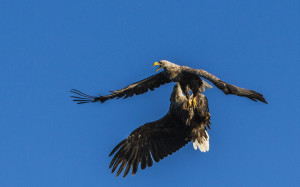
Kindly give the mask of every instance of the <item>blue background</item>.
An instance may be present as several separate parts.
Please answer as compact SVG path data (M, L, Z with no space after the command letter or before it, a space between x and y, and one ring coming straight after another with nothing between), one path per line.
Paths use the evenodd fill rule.
M97 0L80 1L76 0L27 1L3 0L0 3L0 64L1 101L0 114L0 187L23 186L37 187L94 186L227 186L300 186L300 132L299 103L300 79L299 75L300 49L300 0L261 0L243 1L235 0L185 1L154 1L133 0L129 1ZM229 83L255 90L264 94L269 104L257 103L247 99L234 96L227 96L215 88L204 93L208 97L212 120L212 128L209 132L210 136L210 150L207 154L194 150L191 143L169 157L138 173L134 177L118 178L108 170L110 159L108 155L115 145L129 135L134 129L143 124L160 118L168 111L169 99L173 84L166 85L154 91L125 100L114 100L104 103L77 105L71 101L69 89L75 88L92 95L107 94L109 90L115 90L154 74L152 63L163 58L178 64L206 70Z

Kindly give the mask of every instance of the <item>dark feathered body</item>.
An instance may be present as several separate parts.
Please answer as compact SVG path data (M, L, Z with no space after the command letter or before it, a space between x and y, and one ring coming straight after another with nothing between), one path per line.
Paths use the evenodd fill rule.
M198 91L199 93L199 89L202 85L202 79L198 76L193 74L187 73L182 73L182 67L175 64L173 64L167 67L164 67L164 69L163 73L164 73L166 78L170 80L172 82L178 82L184 94L186 95L187 99L189 99L190 95L189 91L192 91L193 95L197 95Z
M203 84L201 78L200 78L197 76L189 74L181 74L179 81L179 83L182 89L184 94L189 98L189 95L190 97L189 91L192 91L193 95L197 95L197 94L200 90L200 88L202 85Z
M201 142L208 137L205 127L209 125L209 119L207 119L208 106L205 96L200 93L196 96L199 103L198 107L194 110L190 110L188 107L188 99L183 95L179 84L174 86L174 87L170 100L171 104L168 112L164 117L159 120L145 124L135 130L124 140L117 145L113 150L110 155L114 155L109 167L112 168L112 172L117 171L117 177L124 169L124 178L128 173L132 167L132 175L134 175L137 171L139 164L141 165L141 169L145 169L147 166L151 167L153 163L152 159L157 162L172 154L192 140ZM190 123L186 122L190 119Z

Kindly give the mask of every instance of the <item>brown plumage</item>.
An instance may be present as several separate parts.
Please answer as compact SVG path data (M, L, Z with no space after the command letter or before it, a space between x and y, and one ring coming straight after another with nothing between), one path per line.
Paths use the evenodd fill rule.
M109 166L112 170L112 172L117 171L117 177L124 171L123 178L127 175L131 169L131 174L133 175L137 172L139 165L142 170L153 165L153 161L158 162L169 155L175 152L192 140L201 142L208 137L206 129L210 124L208 109L208 105L206 97L200 93L196 97L199 104L195 110L190 110L188 107L188 101L182 93L181 86L178 84L175 85L170 99L171 103L168 113L162 118L156 121L148 123L136 129L124 140L119 143L112 151L109 156L114 155Z
M242 88L229 84L221 80L217 77L209 73L204 70L198 69L193 69L186 66L180 66L165 60L158 61L153 64L159 66L158 70L163 68L164 70L157 74L135 83L128 86L122 89L114 91L110 94L105 96L93 97L86 95L81 92L77 90L73 89L70 91L80 96L70 96L76 99L73 100L80 104L99 101L103 103L104 102L110 99L119 98L126 98L145 93L149 90L153 90L167 83L174 82L178 82L181 86L188 99L190 89L193 93L193 95L197 95L197 86L195 87L193 83L199 81L199 77L203 77L211 82L218 88L222 90L226 95L231 94L239 96L246 97L254 101L259 101L267 103L263 95L255 91ZM210 86L204 82L204 84L209 86L205 88L210 88Z
M72 101L77 101L79 105L80 104L93 102L97 102L98 101L102 103L106 101L107 100L117 98L126 98L131 97L134 95L139 95L144 93L148 91L149 90L153 90L167 83L170 83L171 81L165 77L163 72L162 72L152 76L135 83L132 84L122 89L114 91L109 91L113 94L111 94L104 96L95 97L87 95L75 89L71 89L71 92L76 94L80 96L70 96L74 98L76 98Z

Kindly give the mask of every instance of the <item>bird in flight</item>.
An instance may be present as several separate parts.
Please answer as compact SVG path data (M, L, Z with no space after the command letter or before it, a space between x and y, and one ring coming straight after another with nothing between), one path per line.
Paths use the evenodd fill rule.
M180 85L188 100L189 108L195 108L197 104L194 96L196 96L197 92L201 92L205 89L211 88L211 85L204 81L200 79L200 77L204 78L211 82L218 88L223 91L226 95L231 94L239 96L246 97L256 102L257 100L263 102L267 104L267 102L263 96L263 95L255 91L235 86L225 82L213 75L204 70L200 69L193 69L189 67L185 66L180 66L166 60L161 60L154 63L153 66L158 66L158 69L156 71L163 69L163 71L147 78L132 84L126 87L119 90L113 91L108 95L96 97L89 96L75 89L73 89L70 91L80 96L70 96L79 104L94 102L98 101L102 103L108 100L116 98L126 98L145 93L149 90L153 90L167 83L174 82L178 82ZM190 97L189 91L192 91L194 97ZM201 84L205 85L201 87L198 86Z
M117 177L124 171L123 177L126 177L132 168L132 175L136 174L139 164L142 170L153 165L153 161L158 162L169 155L175 152L187 144L188 142L193 141L193 146L195 150L199 149L201 152L205 152L209 150L209 136L206 129L210 129L210 116L206 97L200 92L194 97L197 103L195 110L190 110L188 105L188 99L183 95L181 87L178 82L174 87L171 95L169 111L164 117L156 121L144 124L135 130L125 139L118 144L112 151L109 156L114 155L109 166L112 170L112 173L117 170Z

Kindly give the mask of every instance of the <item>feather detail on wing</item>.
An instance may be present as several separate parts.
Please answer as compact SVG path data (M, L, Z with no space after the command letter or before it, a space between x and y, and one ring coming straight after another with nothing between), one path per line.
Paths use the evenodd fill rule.
M70 92L76 94L76 96L69 96L75 99L72 100L78 103L76 104L92 103L96 102L98 101L100 97L96 97L88 95L80 91L75 89L71 89Z
M132 176L137 172L139 164L141 165L141 169L145 169L147 166L151 167L154 161L158 162L169 155L178 150L189 142L190 140L188 131L185 126L180 125L176 121L171 119L170 115L168 115L163 118L159 120L154 122L148 123L138 128L131 133L129 137L128 137L117 145L112 151L109 156L115 154L110 164L109 168L112 168L112 173L120 166L117 172L117 177L121 174L123 170L125 170L123 176L124 178L128 173L132 167Z
M250 90L243 88L238 87L225 82L221 80L217 77L209 73L204 70L200 69L194 69L184 66L182 66L182 72L186 73L190 73L196 75L197 75L206 79L213 83L216 87L222 90L226 95L231 94L235 95L240 96L246 97L256 102L258 100L267 104L267 102L262 94L259 93L252 90Z
M150 90L154 90L156 88L160 87L160 86L170 82L172 82L166 78L164 72L162 72L152 76L135 83L132 84L122 89L114 91L110 91L112 94L96 97L90 96L79 91L74 89L71 90L71 92L76 94L80 96L70 96L76 99L72 100L78 102L78 104L88 103L100 101L102 103L106 101L107 100L117 98L117 99L122 98L126 98L131 97L134 95L138 95L142 94L146 92L150 89Z
M159 73L147 78L140 81L132 84L122 89L114 91L109 91L114 94L103 96L106 97L109 99L116 98L114 97L120 98L125 97L123 98L131 97L134 95L138 95L142 94L146 92L150 89L150 90L154 90L154 89L159 87L164 84L171 82L169 79L167 79L164 73L165 72L161 72Z

